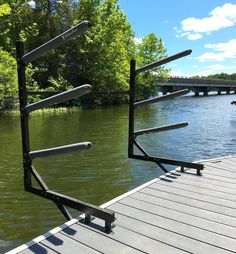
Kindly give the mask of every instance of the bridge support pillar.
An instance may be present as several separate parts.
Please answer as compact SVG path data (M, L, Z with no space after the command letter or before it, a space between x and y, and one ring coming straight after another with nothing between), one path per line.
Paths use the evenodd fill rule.
M218 90L218 95L221 95L221 90Z
M230 89L229 87L226 91L226 94L230 94Z
M203 90L203 94L204 96L208 96L208 91L207 87L204 87Z
M193 89L193 90L195 94L195 96L199 96L199 88L197 88Z

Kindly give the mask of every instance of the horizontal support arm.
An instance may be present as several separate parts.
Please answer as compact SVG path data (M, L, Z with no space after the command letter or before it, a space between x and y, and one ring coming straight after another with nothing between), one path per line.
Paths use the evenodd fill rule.
M36 159L34 158L49 156L64 153L73 152L88 149L93 145L89 142L83 142L81 143L72 144L58 147L57 147L46 149L34 151L30 152L29 155L30 159Z
M162 96L156 97L141 101L134 103L134 107L142 106L152 103L154 103L170 99L174 99L173 98L187 94L189 91L188 89L184 89L182 90L181 90L168 94Z
M30 192L40 196L58 203L59 204L64 205L82 212L86 214L87 215L91 215L101 219L105 221L106 225L111 225L115 220L115 213L112 211L106 208L101 208L92 204L73 198L53 191L48 190L47 192L38 189L34 187L32 188L33 187L26 189Z
M138 75L138 74L147 70L152 69L156 67L158 67L162 65L170 62L183 57L188 55L192 53L192 50L187 50L179 53L166 58L153 63L147 65L140 68L135 71L135 74Z
M25 64L28 64L41 56L46 54L46 53L52 49L60 46L71 40L76 37L85 32L89 29L90 25L91 24L87 21L84 21L79 24L73 27L61 34L49 41L35 49L28 53L23 56L22 59Z
M29 113L35 110L47 107L53 105L57 104L73 99L81 96L90 92L91 92L92 88L90 85L86 84L75 88L68 91L63 92L47 98L37 102L31 104L26 106L25 108L27 113Z
M141 130L137 131L134 132L134 136L136 137L140 135L151 133L166 131L175 129L182 128L188 126L188 123L186 122L182 122L180 123L174 124L163 126L157 127L146 129Z
M148 158L142 155L133 155L128 158L131 158L146 161L150 161L152 162L165 164L170 165L179 166L183 167L196 169L198 170L202 170L204 169L204 165L199 163L195 163L183 161L170 159L158 157L149 156Z

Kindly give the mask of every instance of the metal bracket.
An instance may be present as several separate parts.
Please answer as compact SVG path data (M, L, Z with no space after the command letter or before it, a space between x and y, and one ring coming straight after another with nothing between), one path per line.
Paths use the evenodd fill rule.
M163 126L146 129L135 131L134 128L134 112L137 107L144 106L151 103L154 103L177 97L188 93L188 90L186 89L179 91L174 92L170 94L149 99L137 102L135 100L135 90L136 76L140 73L146 71L150 69L155 68L172 61L191 54L191 50L187 50L177 54L158 61L142 67L136 70L136 61L131 59L130 64L130 89L129 93L130 97L129 106L129 118L128 153L128 157L131 158L146 161L150 161L155 163L166 173L169 171L161 164L173 165L181 167L181 172L184 172L184 167L189 168L193 168L197 170L197 175L201 175L201 170L203 170L204 165L197 163L193 163L184 161L165 158L150 156L141 145L137 142L136 138L137 136L154 132L167 131L173 129L185 127L189 124L185 122L164 126ZM136 146L144 155L140 155L134 154L134 146Z

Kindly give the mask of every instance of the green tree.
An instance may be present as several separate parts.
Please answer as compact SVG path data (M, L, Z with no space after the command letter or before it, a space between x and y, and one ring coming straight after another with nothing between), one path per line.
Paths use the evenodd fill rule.
M14 58L7 52L3 50L0 47L0 110L9 110L13 108L16 101L17 89L17 81L16 66L16 62Z
M92 85L94 93L88 98L88 96L82 98L82 103L93 103L112 104L120 102L124 96L104 95L104 96L98 92L101 91L108 92L112 90L124 90L128 89L129 60L133 52L133 31L125 15L118 5L116 0L80 0L76 9L76 15L80 20L87 20L91 22L91 29L83 36L82 36L73 42L73 46L67 48L68 50L66 54L66 67L64 77L73 84L78 84L88 83Z
M142 38L141 42L136 44L136 57L137 67L141 67L164 58L167 57L167 51L164 46L162 39L157 37L154 33L150 33L150 34L143 38ZM139 75L136 82L137 86L137 95L139 99L145 99L151 96L155 96L157 92L157 88L156 79L157 76L165 78L170 70L163 67L158 67L140 74Z
M134 33L125 15L118 5L117 0L82 0L78 1L70 0L36 0L34 5L29 5L29 0L23 0L7 1L0 0L0 4L8 4L4 7L3 15L0 15L0 46L5 50L15 56L15 41L21 38L25 43L25 53L39 46L66 30L72 26L77 24L84 20L88 20L92 25L89 31L72 41L63 46L51 51L45 56L39 58L32 63L34 67L33 76L41 88L45 89L64 90L70 87L81 85L87 83L92 84L94 93L89 96L82 97L82 104L93 104L97 103L104 104L116 104L124 101L124 96L112 95L107 93L113 90L127 90L129 78L129 59L136 58L139 66L155 61L166 56L166 50L164 49L162 41L153 34L151 34L144 38L141 44L135 45L134 40ZM146 98L156 93L156 87L153 71L142 74L138 79L138 88L142 97ZM154 72L164 75L167 71L162 68L157 68ZM101 95L101 91L106 93Z

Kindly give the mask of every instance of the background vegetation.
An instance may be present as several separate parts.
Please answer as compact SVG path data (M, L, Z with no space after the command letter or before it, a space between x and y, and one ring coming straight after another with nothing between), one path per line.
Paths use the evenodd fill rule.
M17 89L15 54L15 41L22 40L25 44L25 51L28 52L84 20L90 21L92 25L91 29L83 35L67 44L34 61L28 70L28 86L31 90L60 91L87 83L93 86L93 94L83 97L81 101L73 103L77 105L100 104L104 105L124 103L127 98L123 95L107 95L111 91L124 91L128 89L129 71L129 59L136 59L138 67L167 56L162 40L152 33L143 38L141 42L135 44L135 35L125 15L115 0L39 0L35 1L23 0L0 0L0 109L11 109L16 101ZM168 71L160 67L152 72L145 72L138 80L138 90L140 97L146 98L156 93L156 88L154 74L165 76Z

